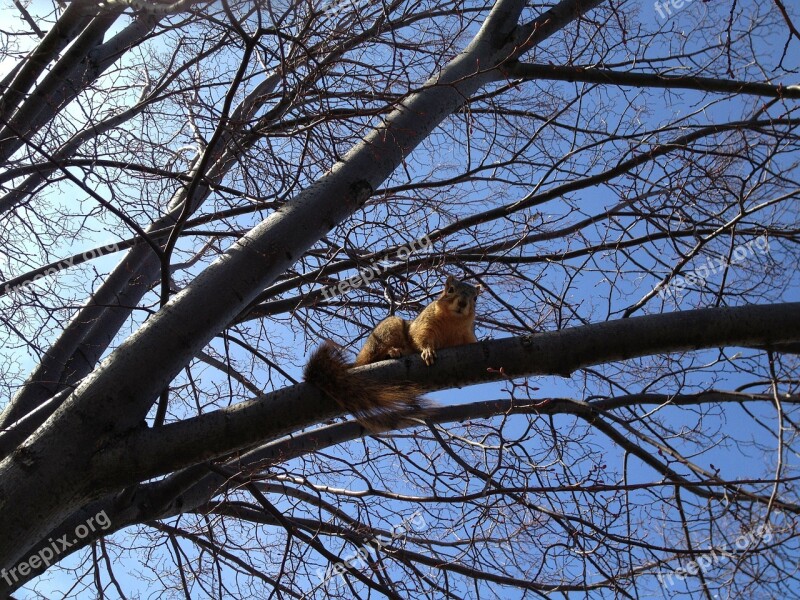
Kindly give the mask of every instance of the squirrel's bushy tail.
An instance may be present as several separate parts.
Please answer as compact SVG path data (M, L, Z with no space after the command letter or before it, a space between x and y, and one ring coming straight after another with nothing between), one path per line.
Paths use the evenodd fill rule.
M428 405L426 400L420 397L421 389L413 383L383 383L367 377L363 374L353 373L342 352L331 341L324 341L311 355L304 369L304 380L317 387L330 396L345 410L353 414L364 427L373 432L383 431L394 428L407 421L412 409L415 417L424 417L424 408Z

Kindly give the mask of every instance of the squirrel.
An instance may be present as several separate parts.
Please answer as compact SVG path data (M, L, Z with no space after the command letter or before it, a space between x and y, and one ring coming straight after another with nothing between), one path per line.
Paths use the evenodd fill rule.
M431 303L410 323L396 316L387 317L375 327L356 359L355 366L366 365L386 359L409 355L419 352L426 365L433 365L436 357L435 350L453 346L478 342L474 332L475 304L481 290L480 286L475 287L449 276L439 297Z
M411 322L396 316L390 316L380 322L372 331L352 366L361 366L393 358L419 353L426 365L431 366L436 360L436 349L477 342L474 332L475 305L482 286L473 286L449 276L440 295L432 302ZM362 425L374 432L394 428L398 423L397 411L410 406L425 410L426 402L419 397L420 387L410 383L384 384L352 372L342 352L330 341L319 346L312 354L304 370L304 379L330 396L343 408L354 415Z

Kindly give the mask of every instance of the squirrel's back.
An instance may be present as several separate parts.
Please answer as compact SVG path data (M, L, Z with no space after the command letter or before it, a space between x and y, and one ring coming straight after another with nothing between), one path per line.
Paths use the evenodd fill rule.
M376 325L368 337L363 347L356 357L355 366L361 366L384 360L388 358L397 358L412 354L416 351L409 337L409 323L400 317L394 316L389 316Z

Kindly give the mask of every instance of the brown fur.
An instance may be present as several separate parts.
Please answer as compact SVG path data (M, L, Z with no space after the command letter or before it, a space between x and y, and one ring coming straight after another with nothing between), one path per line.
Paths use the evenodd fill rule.
M409 340L408 331L408 323L400 317L390 316L383 320L376 326L368 337L363 348L356 357L355 366L360 366L391 358L396 358L414 353L415 349Z
M414 319L409 328L409 338L428 367L434 363L437 349L478 342L474 332L475 304L481 289L459 281L450 275L446 281L444 289L438 298L430 304Z
M427 365L433 365L438 349L477 342L474 332L475 302L482 288L463 283L450 275L439 297L430 304L410 323L396 316L389 317L380 322L371 333L355 362L356 366L369 364L390 358L405 356L419 352Z
M403 410L408 408L423 409L426 404L424 399L419 398L420 388L412 383L382 383L364 375L352 372L342 353L333 343L326 341L313 352L304 370L304 379L330 396L345 410L352 413L365 428L373 432L377 432L395 428L407 420ZM416 410L418 417L423 414Z
M427 365L434 364L437 349L477 342L474 332L475 302L481 289L459 281L450 276L438 298L431 303L410 323L396 316L387 317L374 328L356 359L355 367L419 352ZM351 371L341 351L332 342L324 342L311 356L304 370L304 379L330 396L345 410L352 413L364 427L373 432L396 428L410 416L404 409L413 408L417 416L423 416L428 403L419 397L420 388L412 383L386 384Z

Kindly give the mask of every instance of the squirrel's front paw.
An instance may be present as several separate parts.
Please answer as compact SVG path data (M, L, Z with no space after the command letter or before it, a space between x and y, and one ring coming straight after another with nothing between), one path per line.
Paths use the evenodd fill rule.
M398 358L403 356L402 350L396 347L392 347L388 349L387 354L390 358Z
M430 348L426 348L421 351L421 356L423 360L427 366L431 366L435 362L436 356L434 349Z

